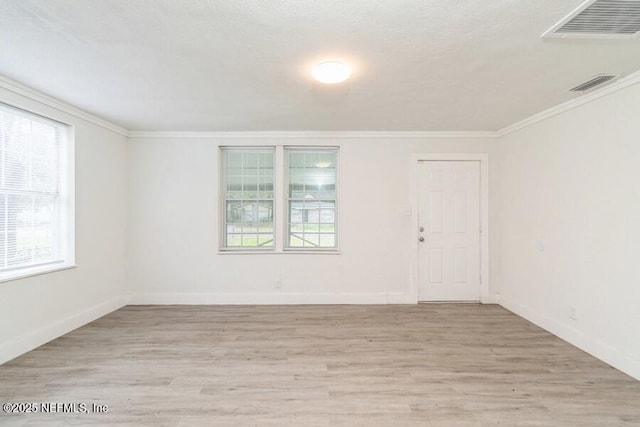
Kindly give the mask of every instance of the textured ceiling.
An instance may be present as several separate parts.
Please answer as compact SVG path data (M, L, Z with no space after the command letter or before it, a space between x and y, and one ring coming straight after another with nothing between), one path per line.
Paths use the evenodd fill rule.
M601 72L628 74L640 68L640 40L542 40L539 35L580 4L582 0L461 0L457 1L431 0L233 0L1 0L0 5L0 74L1 74L132 130L249 131L280 130L429 131L496 130L576 96L567 90ZM347 60L355 66L351 82L330 88L312 83L308 74L314 62L335 58Z

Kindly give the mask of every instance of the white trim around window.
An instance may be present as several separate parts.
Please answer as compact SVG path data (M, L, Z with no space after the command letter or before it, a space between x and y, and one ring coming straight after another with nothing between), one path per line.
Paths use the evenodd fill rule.
M317 145L235 145L219 147L219 211L220 215L219 234L219 254L340 254L338 234L339 218L339 146ZM318 179L318 171L328 174L327 181L313 191L309 190L308 199L322 196L324 205L317 207L311 215L317 224L299 221L295 225L301 229L295 229L296 233L308 238L309 244L293 245L291 234L291 205L289 157L291 153L304 157L320 156L310 169L316 168L311 179ZM273 204L268 203L270 210L269 214L260 211L257 203L268 200L261 196L260 180L256 181L257 188L250 187L254 184L251 180L248 193L244 194L244 179L236 178L243 165L235 160L236 172L230 173L229 153L265 153L269 151L274 154L273 163L272 188ZM260 223L271 217L274 242L260 246ZM229 203L238 204L235 200L248 200L247 197L252 198L245 204L251 207L250 211L241 213L237 209L229 211ZM257 240L247 237L245 246L241 237L238 242L238 235L244 232L243 225L246 221L248 231L257 235ZM251 170L249 174L259 176L262 174ZM331 190L318 193L322 189L322 185ZM319 227L315 234L310 231L314 226ZM233 213L234 223L227 221ZM298 186L301 191L307 190L306 186ZM310 177L300 177L308 180Z
M31 112L0 103L0 282L72 268L75 266L74 158L73 130L71 126Z
M339 179L338 175L339 165L339 151L337 147L314 147L284 146L284 203L285 207L284 250L289 251L336 251L338 247L338 228L339 220L338 197Z
M220 233L220 249L227 251L268 251L274 249L276 240L275 213L276 206L275 199L276 188L275 163L276 154L275 147L220 147L220 192L221 214L222 221Z

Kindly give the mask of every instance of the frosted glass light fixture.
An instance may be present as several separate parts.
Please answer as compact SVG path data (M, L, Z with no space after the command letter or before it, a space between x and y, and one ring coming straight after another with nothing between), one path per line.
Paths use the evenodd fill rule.
M318 64L313 68L312 73L314 79L322 83L329 84L333 84L342 82L348 79L351 74L351 67L344 63L337 61L327 61Z

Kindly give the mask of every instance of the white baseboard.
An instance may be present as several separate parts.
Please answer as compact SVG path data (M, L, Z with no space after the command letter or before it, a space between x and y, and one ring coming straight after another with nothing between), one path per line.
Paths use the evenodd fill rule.
M492 294L491 294L486 297L481 297L481 301L479 301L483 304L499 304L500 302L500 295L496 293Z
M567 324L537 312L525 306L502 297L499 302L501 306L531 322L584 351L636 379L640 380L640 360L634 360L626 356L615 348Z
M69 332L95 320L120 308L126 305L126 298L122 297L118 297L101 303L61 320L52 323L44 327L40 328L20 337L15 338L0 344L0 364L4 363L38 347Z
M416 304L415 297L407 293L144 293L129 296L129 305L207 305L212 304L229 305L302 304Z

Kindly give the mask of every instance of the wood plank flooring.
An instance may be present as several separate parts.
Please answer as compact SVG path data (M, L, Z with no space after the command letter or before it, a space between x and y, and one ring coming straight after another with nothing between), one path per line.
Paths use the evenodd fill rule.
M37 426L61 425L158 426L337 426L601 426L640 425L640 383L498 306L467 304L432 304L404 306L128 306L0 366L0 402L39 402L86 403L89 413L0 414L0 425ZM92 403L108 405L108 413L91 413Z

